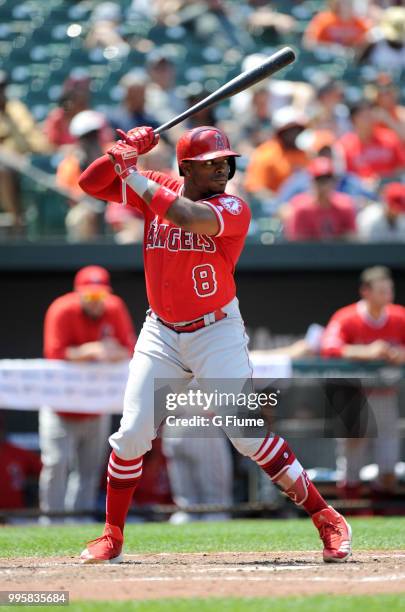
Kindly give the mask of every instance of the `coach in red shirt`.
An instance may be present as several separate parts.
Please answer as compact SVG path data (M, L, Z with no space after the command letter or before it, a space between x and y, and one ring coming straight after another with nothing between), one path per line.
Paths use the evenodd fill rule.
M320 157L313 160L308 167L310 173L313 179L313 188L311 192L299 194L290 201L291 211L287 219L285 231L287 239L293 241L347 239L355 236L356 228L354 204L349 196L335 191L335 179L332 161L326 157Z
M329 321L322 340L322 354L327 357L339 357L364 361L382 360L395 365L405 364L405 307L393 304L394 288L390 272L387 268L378 266L364 270L361 276L360 285L361 300L338 310ZM381 491L392 491L395 484L394 468L400 454L400 441L398 433L398 390L394 387L390 387L369 389L368 400L377 424L377 437L373 439L351 439L344 442L345 467L344 486L346 494L357 493L359 479L359 471L365 461L365 454L369 442L373 444L379 472L376 488Z
M98 266L88 266L78 271L74 281L74 291L57 298L50 306L46 314L44 329L44 358L79 362L115 362L128 359L132 356L135 343L135 333L129 313L123 301L112 292L108 270ZM100 466L105 450L105 441L110 425L110 415L83 414L75 412L56 412L47 407L40 411L39 427L41 454L43 466L40 478L40 505L43 513L67 510L93 510L100 474Z

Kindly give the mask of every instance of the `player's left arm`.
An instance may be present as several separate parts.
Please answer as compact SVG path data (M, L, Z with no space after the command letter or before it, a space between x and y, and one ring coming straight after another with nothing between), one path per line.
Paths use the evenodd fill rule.
M193 233L219 237L245 235L248 229L251 217L250 210L246 203L239 198L224 195L218 198L220 202L200 201L193 201L183 196L175 194L168 189L148 179L146 191L143 193L142 197L152 210L160 216L170 221L175 225L185 230ZM228 201L232 200L231 206L232 212L220 203L221 199ZM131 175L128 184L132 186L131 178L138 183L138 178Z
M119 142L112 146L107 152L114 165L114 170L123 182L133 190L138 197L142 198L153 212L161 217L190 232L216 236L221 230L220 221L214 209L204 202L195 202L172 191L167 187L159 184L146 176L138 172L136 167L138 152L134 147L123 142ZM151 140L154 132L150 132Z

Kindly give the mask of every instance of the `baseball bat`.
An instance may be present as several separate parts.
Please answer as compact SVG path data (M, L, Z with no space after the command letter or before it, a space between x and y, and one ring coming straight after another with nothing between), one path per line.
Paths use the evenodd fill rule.
M260 65L244 72L237 76L203 99L182 113L160 126L154 130L156 135L173 127L197 112L232 96L250 87L264 79L274 74L294 61L296 57L295 52L289 47L285 47L270 56L267 60Z

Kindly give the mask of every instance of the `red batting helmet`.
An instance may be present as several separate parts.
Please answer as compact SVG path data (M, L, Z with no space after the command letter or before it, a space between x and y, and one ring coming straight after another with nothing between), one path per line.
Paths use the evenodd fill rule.
M187 131L179 140L177 144L177 159L179 166L180 175L184 176L180 165L182 161L195 160L203 161L214 159L221 157L230 157L230 169L229 178L232 178L235 172L235 162L234 158L241 155L231 150L229 141L226 135L222 131L217 128L206 126L202 126Z

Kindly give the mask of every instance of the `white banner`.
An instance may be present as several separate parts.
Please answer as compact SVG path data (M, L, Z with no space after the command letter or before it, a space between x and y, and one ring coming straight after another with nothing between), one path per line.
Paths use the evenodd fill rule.
M62 361L38 359L0 360L0 409L38 410L41 406L49 406L56 410L87 413L121 413L125 386L128 375L129 361L112 364L81 364ZM287 357L252 353L250 356L254 367L254 376L258 378L278 378L291 376L291 360Z
M34 359L32 360L0 360L0 407L5 408L35 410L44 405L50 406L56 410L75 412L101 413L105 412L121 413L123 395L128 374L128 361L112 364L83 364L71 363L64 361Z

